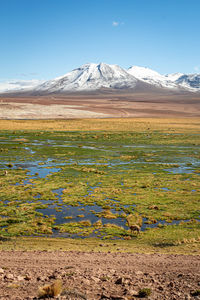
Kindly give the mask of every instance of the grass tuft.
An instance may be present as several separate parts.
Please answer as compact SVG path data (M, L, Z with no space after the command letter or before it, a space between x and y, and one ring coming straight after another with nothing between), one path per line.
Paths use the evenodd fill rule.
M195 297L196 296L200 296L200 290L196 290L196 291L191 292L191 295Z
M141 298L145 298L151 295L152 292L150 288L144 288L140 290L138 294L139 297Z
M56 280L54 283L45 285L39 288L38 295L39 298L42 299L49 297L54 297L60 295L62 291L62 284L61 280Z

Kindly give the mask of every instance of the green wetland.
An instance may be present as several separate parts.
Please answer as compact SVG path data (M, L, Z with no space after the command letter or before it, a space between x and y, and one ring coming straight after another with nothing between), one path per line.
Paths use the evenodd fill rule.
M171 245L192 244L197 245L200 241L200 135L194 132L180 132L146 128L140 131L91 131L63 131L15 130L1 130L0 135L0 237L32 236L86 238L138 240L147 242L155 246L166 247ZM137 225L141 229L139 233L129 229L131 225Z

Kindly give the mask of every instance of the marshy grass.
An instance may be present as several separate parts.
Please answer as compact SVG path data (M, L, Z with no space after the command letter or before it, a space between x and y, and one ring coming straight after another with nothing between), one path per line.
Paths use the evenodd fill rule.
M197 131L200 127L199 120L147 119L100 119L102 120L38 121L0 121L1 164L0 181L0 220L1 234L6 237L28 235L47 235L51 236L53 232L83 237L93 235L102 238L109 238L132 239L149 247L186 249L190 246L195 250L199 249L199 221L186 224L186 220L199 220L199 159L200 155L199 148L200 140ZM138 236L131 234L129 228L131 224L147 229ZM69 212L77 207L85 212L77 211L75 215ZM90 223L84 224L80 222L80 217L85 222L89 219ZM166 221L171 225L157 224L162 221ZM178 225L173 225L174 220L183 222ZM44 171L49 171L47 176L41 176ZM6 169L8 174L4 175Z

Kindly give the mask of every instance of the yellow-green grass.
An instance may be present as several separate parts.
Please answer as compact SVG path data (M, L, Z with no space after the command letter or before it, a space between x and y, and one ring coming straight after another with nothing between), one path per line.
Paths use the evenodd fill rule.
M133 131L158 130L170 132L172 131L179 132L195 132L200 129L200 118L182 118L180 119L170 118L108 118L106 119L86 119L64 120L0 120L0 130L32 130L55 131L120 131Z
M63 250L104 251L113 251L138 252L185 253L195 254L199 252L200 223L193 219L199 219L199 195L200 191L199 180L200 170L189 162L184 164L194 169L187 173L171 174L164 169L179 169L179 163L172 163L174 158L182 160L186 159L198 161L200 140L198 135L200 127L200 121L196 119L91 119L89 120L47 121L0 121L1 141L9 138L9 142L1 145L0 149L2 160L8 161L0 172L0 216L1 228L0 249L23 248L30 250L38 249L51 250L62 248ZM100 213L92 212L96 217L108 219L107 224L103 225L100 219L95 222L85 224L75 220L68 220L66 215L64 224L56 225L54 216L45 217L38 210L48 208L48 204L42 202L47 200L52 204L57 204L55 211L60 213L65 205L78 206L85 210L87 205L97 205L103 209ZM147 219L146 224L153 224L160 220L165 220L170 223L174 220L192 220L186 223L183 222L179 225L159 226L155 229L151 228L138 235L132 234L128 228L108 223L112 221L117 221L119 217L125 221L131 215L139 216ZM50 157L54 168L58 167L57 164L62 163L57 172L50 174L45 178L31 177L25 169L14 166L14 158L20 162L32 162L39 161L38 166L47 170L52 168L45 164ZM103 238L105 247L98 246L103 241L96 239L61 239L26 237L21 236L45 234L52 235L52 229L56 229L63 233L75 234L79 233L85 237L97 231L97 236ZM44 146L50 140L56 141L54 147ZM111 169L108 165L116 161L129 164L113 165ZM35 139L45 144L40 146L34 146ZM61 195L52 191L60 188L64 189ZM59 147L67 141L71 148ZM26 147L31 148L35 153L27 153ZM89 166L86 162L92 158L94 162ZM84 147L88 145L94 147L95 151ZM24 183L24 179L30 179L31 184ZM126 240L118 240L112 241L113 237ZM8 175L4 175L4 169L8 170ZM78 217L87 215L79 212ZM88 194L92 186L92 195ZM67 164L72 159L73 163ZM132 144L135 148L129 148Z
M71 239L72 238L56 238L34 237L27 237L3 238L0 239L0 250L23 250L32 251L39 250L52 251L56 250L69 251L84 251L88 252L92 251L97 252L99 251L104 252L118 252L141 253L161 253L200 255L200 242L199 229L197 232L193 225L193 229L179 226L174 226L169 229L166 227L150 230L145 233L133 236L128 240L119 240L107 239L102 241L97 238Z

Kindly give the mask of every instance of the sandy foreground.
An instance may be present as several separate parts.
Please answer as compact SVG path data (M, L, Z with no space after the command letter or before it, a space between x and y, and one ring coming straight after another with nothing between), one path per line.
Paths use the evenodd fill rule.
M58 299L138 299L138 293L141 288L150 288L152 293L149 299L199 299L200 297L192 297L190 293L200 289L200 256L169 255L159 254L141 254L119 253L70 252L56 251L53 252L41 251L28 252L24 251L2 251L0 257L0 299L37 299L38 291L38 287L51 283L58 279L62 280L63 286L63 295L59 296Z

